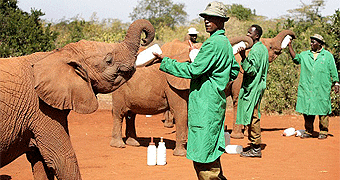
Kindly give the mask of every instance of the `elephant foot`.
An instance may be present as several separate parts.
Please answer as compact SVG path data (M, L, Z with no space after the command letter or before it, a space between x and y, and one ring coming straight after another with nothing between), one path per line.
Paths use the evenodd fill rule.
M136 147L140 146L140 143L136 140L133 138L129 137L126 141L126 144L132 146L136 146Z
M126 147L125 143L121 140L116 140L112 139L110 143L111 148L112 147L121 148L125 148Z
M164 123L164 127L170 128L174 127L174 126L173 122L171 122L165 121Z
M231 138L238 139L243 139L244 138L244 134L241 132L236 132L238 133L232 132L230 136Z
M175 149L173 153L174 156L186 156L186 151L187 153L186 149L182 148L175 148Z

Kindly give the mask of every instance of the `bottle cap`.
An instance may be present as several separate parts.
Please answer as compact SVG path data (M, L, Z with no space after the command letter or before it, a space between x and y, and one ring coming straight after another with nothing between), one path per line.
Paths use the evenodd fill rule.
M162 136L160 142L163 142L163 138Z
M155 143L153 141L153 137L151 137L151 143L150 141L149 145L155 145Z

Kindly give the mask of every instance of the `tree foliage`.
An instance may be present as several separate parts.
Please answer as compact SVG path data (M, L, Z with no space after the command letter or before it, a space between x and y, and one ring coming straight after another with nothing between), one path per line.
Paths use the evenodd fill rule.
M185 5L186 4L180 3L174 3L170 0L139 0L137 4L138 4L129 15L132 21L139 19L146 19L148 20L157 28L161 26L166 26L173 27L176 25L184 24L187 19L188 14L184 11Z
M227 12L230 16L234 16L235 17L239 20L243 21L250 20L255 16L255 13L252 13L252 10L243 6L239 4L233 4L231 5L227 5Z
M51 27L52 29L60 34L57 39L56 44L56 48L62 47L69 43L76 42L82 39L86 40L104 42L110 43L119 42L124 40L128 26L128 24L123 23L117 19L103 19L102 21L96 20L96 16L93 16L90 21L86 21L79 17L75 17L70 20L62 20Z
M39 51L48 51L54 49L54 42L57 37L56 33L50 30L51 23L46 26L41 22L40 17L44 15L40 10L31 10L31 13L24 12L18 8L17 4L17 0L0 0L0 20L1 24L0 33L0 57L20 56L33 53Z

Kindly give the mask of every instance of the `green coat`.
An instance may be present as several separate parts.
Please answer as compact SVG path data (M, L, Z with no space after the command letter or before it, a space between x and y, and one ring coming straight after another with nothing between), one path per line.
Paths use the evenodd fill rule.
M233 54L233 51L230 42L224 34L225 30L218 30L207 39L200 48L200 50L193 63L180 63L167 57L164 58L159 69L176 76L191 79L188 106L188 133L187 154L187 158L200 163L208 163L214 161L223 154L225 150L224 129L224 124L226 104L226 96L224 90L228 82L236 79L239 71L239 66Z
M322 49L315 61L313 54L310 50L297 54L293 60L297 64L301 64L301 70L299 83L298 88L296 111L308 115L327 115L331 113L331 101L330 94L332 82L338 82L339 78L333 55L329 51Z
M261 99L265 90L266 86L267 73L269 65L269 57L267 48L260 42L256 42L253 46L250 51L247 58L241 63L241 65L244 71L243 80L238 99L237 113L236 124L241 124L246 125L250 124L254 110L256 104L261 102ZM259 118L261 117L260 112L260 107L258 107L258 112Z

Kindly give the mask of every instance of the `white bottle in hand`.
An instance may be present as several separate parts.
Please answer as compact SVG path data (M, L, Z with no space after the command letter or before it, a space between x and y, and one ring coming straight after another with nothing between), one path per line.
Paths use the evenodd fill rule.
M156 147L154 142L153 141L153 137L151 137L151 142L150 142L148 147L147 150L147 165L153 166L151 165L156 165Z
M163 137L161 137L161 141L159 143L157 150L157 165L165 165L166 163L166 149L165 142L163 142Z

